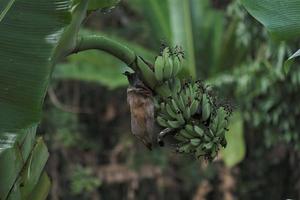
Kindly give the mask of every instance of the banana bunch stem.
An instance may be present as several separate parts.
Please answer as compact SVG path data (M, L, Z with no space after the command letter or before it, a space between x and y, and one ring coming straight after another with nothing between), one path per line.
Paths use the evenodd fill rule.
M116 41L106 37L102 35L98 35L92 34L94 35L82 36L78 36L76 46L72 52L71 53L71 54L87 50L94 49L103 51L110 54L119 59L129 66L132 66L136 59L136 54L130 49L126 46ZM135 67L134 64L133 67Z
M143 59L135 54L135 52L130 49L126 46L116 41L102 35L92 34L94 35L82 36L78 36L76 46L70 54L72 54L87 50L95 49L96 50L100 50L110 54L122 61L129 67L133 69L135 72L139 72L142 76L141 79L153 90L157 82L155 79L153 71L146 63Z

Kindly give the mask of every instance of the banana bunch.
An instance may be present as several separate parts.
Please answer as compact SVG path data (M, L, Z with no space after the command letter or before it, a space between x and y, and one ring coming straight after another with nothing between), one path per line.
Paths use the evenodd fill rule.
M157 117L157 121L159 125L163 127L176 129L180 127L190 120L192 116L196 113L201 102L202 94L201 87L197 83L191 84L187 84L183 86L178 78L174 78L166 82L165 85L169 90L164 96L170 95L158 104L156 102L156 107L159 111Z
M188 124L182 129L177 133L173 136L179 141L178 148L178 152L185 153L194 153L197 158L204 156L208 159L212 159L216 157L219 150L220 146L226 147L225 133L227 126L227 113L223 107L220 107L217 111L214 118L211 122L209 126L205 126L197 123L192 124Z
M166 134L171 135L175 139L177 152L182 153L193 154L198 158L203 156L210 160L216 157L220 147L226 147L225 133L227 128L230 112L226 107L216 103L216 98L213 97L202 82L198 81L182 81L176 77L182 68L183 52L179 49L166 47L156 59L153 67L149 66L139 58L138 66L144 77L145 81L154 93L155 118L157 123L162 129L157 139L159 143L162 142L163 138Z
M167 47L163 50L162 55L161 55L156 58L154 65L154 71L155 77L158 82L159 83L163 83L173 77L175 77L182 68L182 64L181 64L183 56L179 53L176 49L172 50L168 47Z
M155 100L156 116L157 123L163 128L173 129L173 135L177 142L176 146L179 153L192 153L198 158L202 156L208 159L213 159L218 153L220 146L226 147L225 131L226 133L228 122L228 118L230 114L223 106L217 105L211 95L207 92L203 83L199 81L193 82L191 81L182 83L178 78L172 78L165 81L163 85L159 88L165 88L158 91L165 94L156 96Z

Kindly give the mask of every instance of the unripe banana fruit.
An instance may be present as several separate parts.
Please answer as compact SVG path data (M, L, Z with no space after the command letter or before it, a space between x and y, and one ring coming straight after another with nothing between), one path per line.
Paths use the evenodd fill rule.
M196 158L204 157L210 160L214 159L217 155L220 147L225 147L227 143L225 136L228 124L228 120L231 113L227 106L221 104L216 102L216 98L212 96L203 82L199 81L181 81L177 76L182 69L182 65L183 53L177 47L173 49L166 47L159 56L157 56L153 67L148 66L139 59L141 63L139 68L143 75L147 77L146 82L151 83L150 87L154 94L154 98L153 102L155 109L155 116L157 124L163 129L158 138L161 142L165 134L171 134L176 142L176 152L193 154Z
M178 143L177 144L177 152L193 154L198 158L203 156L207 159L211 160L215 158L221 146L225 148L226 144L225 133L227 129L228 119L230 112L223 106L219 105L214 102L214 98L206 91L204 84L199 81L195 82L190 81L183 83L178 78L171 78L171 79L164 81L161 87L163 86L168 88L162 96L164 98L155 98L156 105L161 105L156 109L157 121L161 127L174 130L174 137Z
M156 58L154 65L154 71L155 77L158 83L163 84L163 82L175 77L182 68L182 62L181 64L182 58L175 50L175 52L171 52L170 48L167 47L163 50L162 55L161 55Z

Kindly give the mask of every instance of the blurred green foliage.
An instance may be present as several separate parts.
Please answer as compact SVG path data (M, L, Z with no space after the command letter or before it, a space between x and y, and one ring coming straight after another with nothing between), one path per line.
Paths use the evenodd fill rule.
M300 80L300 71L298 67L294 67L286 78L282 70L278 71L272 66L268 62L264 63L255 64L250 71L247 70L240 73L248 75L240 75L244 76L240 81L246 81L243 83L238 82L237 94L240 98L241 104L244 111L245 123L250 124L262 133L264 133L266 146L270 146L281 142L285 142L290 144L299 149L300 141L298 132L300 129L299 125L300 107L294 103L299 101L298 96Z
M245 146L243 126L243 120L240 112L235 112L231 118L231 120L230 124L228 128L229 130L228 134L226 134L226 138L228 142L227 147L223 149L221 153L225 163L228 167L233 167L244 159L246 150Z
M75 166L74 170L71 173L70 182L71 180L71 193L75 195L89 193L101 186L101 182L97 176L96 178L93 174L93 170L87 167L83 167L78 165L79 166Z

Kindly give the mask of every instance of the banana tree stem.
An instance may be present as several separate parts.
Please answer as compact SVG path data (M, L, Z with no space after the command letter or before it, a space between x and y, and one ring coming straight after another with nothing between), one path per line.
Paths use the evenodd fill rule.
M132 50L118 42L101 35L90 35L86 36L79 36L77 42L77 44L75 48L71 53L71 54L86 50L95 49L103 51L108 53L114 56L122 61L130 67L135 71L136 69L136 65L134 64L136 60L137 56L136 55Z

